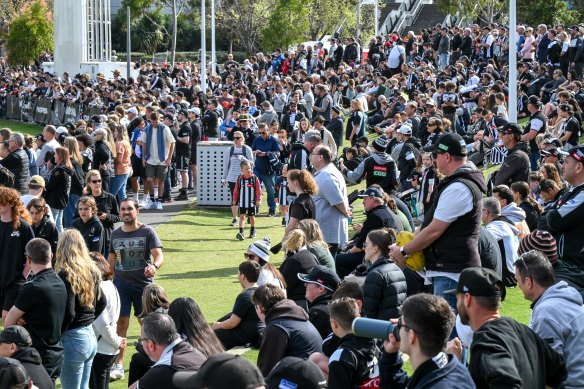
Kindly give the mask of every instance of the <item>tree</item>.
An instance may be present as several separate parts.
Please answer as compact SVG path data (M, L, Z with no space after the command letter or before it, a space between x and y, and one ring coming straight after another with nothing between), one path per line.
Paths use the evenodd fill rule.
M345 18L356 22L356 18L357 0L309 0L304 2L306 8L308 13L308 21L309 27L308 34L310 40L318 40L327 34L332 34L342 21Z
M45 3L41 0L37 0L26 9L10 23L7 42L8 56L8 62L12 65L30 65L45 52L53 50L53 25L52 18Z
M222 24L224 28L229 28L232 37L243 49L248 55L256 52L259 47L262 29L267 25L271 9L275 7L275 0L231 0L222 2L216 10L216 14L217 22Z
M156 53L158 49L164 45L165 36L167 33L164 27L165 23L165 17L159 10L143 13L131 22L131 30L132 46L137 50L148 54L152 54Z
M563 0L546 0L544 1L536 1L537 4L521 2L517 2L517 14L518 20L532 26L536 26L540 24L555 25L559 24L570 25L578 22L579 20L577 11L568 9L567 3Z
M278 0L275 8L269 18L267 26L262 31L262 38L261 45L264 50L274 50L279 47L287 48L290 44L301 42L307 39L307 33L309 29L308 14L304 0Z
M167 8L171 11L172 30L171 56L170 62L172 66L174 66L176 49L178 29L178 19L186 7L188 0L158 0L159 3Z

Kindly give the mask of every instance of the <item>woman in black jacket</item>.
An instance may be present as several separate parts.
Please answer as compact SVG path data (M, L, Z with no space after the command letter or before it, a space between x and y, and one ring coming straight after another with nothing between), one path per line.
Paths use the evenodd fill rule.
M70 227L75 215L77 202L82 195L85 181L85 173L83 169L84 160L80 152L78 143L75 137L69 136L64 140L64 145L69 151L72 168L71 187L68 204L64 211L63 220L63 224L65 228Z
M31 215L33 232L35 237L44 239L50 243L52 253L56 252L58 241L58 232L56 228L55 223L51 220L51 216L49 215L50 209L47 205L44 198L32 198L27 205L27 209Z
M306 248L306 237L303 231L299 229L291 230L282 244L283 248L286 250L287 256L279 269L286 283L286 288L287 298L294 301L308 312L308 308L305 296L305 283L298 278L298 273L308 274L313 267L318 265L317 258Z
M106 253L109 246L111 233L112 233L115 223L120 221L119 212L119 205L115 196L107 192L103 188L103 180L98 170L90 170L86 176L86 186L84 190L84 195L94 197L97 208L97 217L103 226L104 232L103 236Z
M513 182L511 186L512 194L513 192L514 201L519 207L525 211L526 216L525 220L531 232L537 229L537 221L539 216L543 211L542 206L530 196L531 192L528 183L523 181Z
M68 149L60 147L56 149L54 157L49 161L48 165L51 170L45 187L46 191L44 196L47 203L51 208L56 227L60 234L63 230L63 213L68 203L71 186L71 178L73 172Z
M364 245L363 246L365 253L365 260L371 264L367 271L363 289L364 297L362 311L365 317L387 321L392 318L397 318L401 316L401 306L407 296L407 287L406 278L403 272L389 257L389 246L395 243L395 238L396 234L394 230L385 228L372 231L368 234Z
M102 128L94 130L94 151L92 163L92 169L100 171L102 182L102 187L106 192L109 188L109 182L113 172L113 161L114 159L112 150L116 150L108 145L107 134L107 130Z
M97 206L94 198L87 196L82 196L77 203L77 210L79 217L72 221L71 228L78 230L84 239L89 252L98 252L105 256L110 247L106 247L104 236L104 229L97 216Z

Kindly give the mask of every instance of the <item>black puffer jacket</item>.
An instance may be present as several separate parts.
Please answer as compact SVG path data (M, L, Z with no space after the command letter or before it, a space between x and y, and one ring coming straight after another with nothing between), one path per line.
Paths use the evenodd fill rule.
M530 151L526 142L520 142L510 149L501 167L495 176L494 185L505 185L510 186L512 183L520 181L529 182L530 163L529 156Z
M28 193L29 169L29 159L27 153L22 148L10 153L0 162L1 165L12 172L15 178L14 189L18 190L22 194Z
M332 333L332 330L330 322L330 313L328 303L332 300L332 296L331 292L326 294L318 297L312 301L309 305L309 320L315 327L318 331L322 338L324 339Z
M385 320L392 318L398 318L401 314L401 306L407 296L407 285L405 275L399 267L388 258L382 257L374 262L367 271L365 282L363 286L364 297L362 311L365 317L374 319Z
M50 207L61 210L67 206L71 187L71 178L73 171L64 165L60 164L51 170L48 180L46 183L46 191L44 195L46 202Z
M49 242L50 246L51 244L52 253L56 253L56 250L58 242L58 232L56 228L55 223L51 221L49 215L45 215L37 227L33 225L32 226L35 238L42 238Z

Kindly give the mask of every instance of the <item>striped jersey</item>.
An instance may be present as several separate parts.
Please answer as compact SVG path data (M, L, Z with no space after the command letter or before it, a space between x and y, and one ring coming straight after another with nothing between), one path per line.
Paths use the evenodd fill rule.
M276 187L278 190L278 200L280 205L282 206L289 205L288 202L287 198L289 194L288 185L287 181L284 176L281 176L276 179Z
M246 178L242 174L237 179L235 188L233 194L233 205L237 204L239 208L251 208L255 207L258 201L261 201L261 187L259 179L254 175Z

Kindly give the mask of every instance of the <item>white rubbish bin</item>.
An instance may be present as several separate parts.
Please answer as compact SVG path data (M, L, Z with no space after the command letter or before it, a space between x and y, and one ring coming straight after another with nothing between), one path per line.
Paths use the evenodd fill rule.
M224 162L229 156L229 150L233 143L224 141L216 142L208 142L204 141L197 144L197 205L204 206L230 206L231 200L228 186L222 186L221 181L222 171Z

